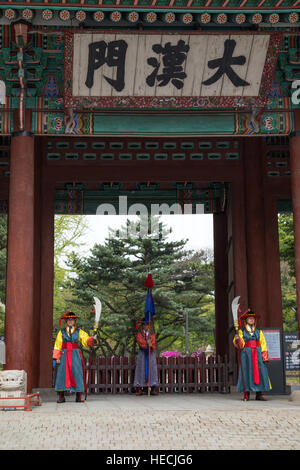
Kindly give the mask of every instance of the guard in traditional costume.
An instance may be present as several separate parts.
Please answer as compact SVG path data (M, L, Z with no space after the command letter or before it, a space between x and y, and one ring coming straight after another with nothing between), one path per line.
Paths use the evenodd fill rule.
M262 330L257 328L257 321L259 316L249 309L239 317L239 329L234 338L234 343L235 347L240 349L240 353L241 361L237 386L237 391L244 393L244 400L247 401L250 399L250 391L256 392L256 400L266 400L262 392L271 390L271 385L266 364L269 360L266 341Z
M97 342L96 333L94 336L90 336L85 332L77 327L77 315L72 312L68 312L60 318L59 324L61 325L61 319L65 320L66 324L65 328L59 331L55 343L53 353L53 360L56 361L57 369L55 389L58 393L58 398L57 403L61 403L65 402L65 391L76 392L76 402L84 402L81 398L81 394L86 392L85 373L83 357L78 345L80 344L85 348L90 347Z
M158 379L156 353L156 336L154 331L149 332L149 324L141 321L137 323L143 323L142 329L136 334L136 340L139 346L139 350L136 362L136 365L134 381L134 386L138 395L140 395L147 392L147 388L149 384L148 375L150 373L150 379L151 395L158 395ZM150 347L150 365L149 362L149 345Z

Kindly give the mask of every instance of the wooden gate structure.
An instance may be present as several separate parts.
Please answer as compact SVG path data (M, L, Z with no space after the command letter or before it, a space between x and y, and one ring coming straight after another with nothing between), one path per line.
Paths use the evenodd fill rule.
M95 214L100 203L111 203L118 214L119 196L127 196L128 207L141 202L146 205L167 203L194 212L200 211L214 214L216 345L218 356L233 358L230 305L234 296L240 295L243 312L249 306L260 314L262 327L282 327L280 264L277 218L278 210L293 210L296 260L297 294L300 289L300 118L298 91L300 63L299 0L55 0L0 1L0 212L9 215L5 333L7 369L24 369L28 375L28 389L50 387L52 382L53 274L54 214Z

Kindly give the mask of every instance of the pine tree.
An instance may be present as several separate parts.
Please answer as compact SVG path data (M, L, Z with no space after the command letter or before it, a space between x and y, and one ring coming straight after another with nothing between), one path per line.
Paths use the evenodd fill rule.
M207 284L207 274L203 270L203 261L195 260L189 261L192 253L186 250L186 240L171 242L164 237L167 228L163 226L159 234L144 236L133 236L132 232L138 234L143 220L139 220L133 231L129 221L118 233L111 233L103 245L96 244L88 257L81 258L73 252L69 260L70 268L76 272L76 277L70 280L70 287L76 300L77 309L87 314L81 316L81 325L87 328L92 326L93 322L91 311L94 296L100 297L103 307L100 324L99 353L107 355L116 355L135 354L136 321L144 318L144 310L146 295L144 284L147 274L151 271L154 282L153 295L156 312L154 323L157 336L158 350L166 349L168 345L177 344L182 345L183 332L182 327L184 326L182 308L189 308L194 317L202 317L205 313L201 305L205 295L213 295L211 283Z

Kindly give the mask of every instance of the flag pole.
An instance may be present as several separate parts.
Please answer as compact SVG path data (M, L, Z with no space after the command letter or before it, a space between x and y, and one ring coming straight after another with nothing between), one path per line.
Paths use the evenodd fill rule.
M150 387L151 365L151 349L152 345L151 338L151 318L155 313L153 301L151 292L153 287L153 283L152 276L150 272L148 272L148 275L145 283L145 287L147 287L147 291L145 311L145 323L147 323L147 313L148 315L148 375L147 379L148 393L148 397L150 394ZM145 353L145 360L147 356Z
M151 365L150 367L151 361L151 347L152 346L148 345L148 352L149 356L148 365L148 396L150 396L150 377ZM149 310L149 338L151 342L151 314ZM149 294L149 290L148 288L148 292Z

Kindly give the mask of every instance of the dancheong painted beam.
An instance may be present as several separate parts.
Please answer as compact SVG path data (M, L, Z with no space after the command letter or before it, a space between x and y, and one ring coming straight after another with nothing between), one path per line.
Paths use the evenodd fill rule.
M5 24L9 21L20 19L31 21L35 24L70 26L75 27L79 25L98 26L106 26L110 23L113 27L126 24L133 27L139 24L152 25L186 27L197 25L201 27L222 27L273 26L271 27L299 26L299 17L300 5L299 0L281 2L274 0L241 2L217 0L210 1L196 0L107 0L100 1L96 0L92 4L90 0L88 4L83 1L75 3L67 3L63 1L59 3L37 2L0 2L0 23Z
M29 40L23 55L23 67L26 86L24 91L26 109L32 111L31 131L35 134L62 135L102 135L108 132L112 135L151 135L153 118L148 111L159 110L159 117L155 122L156 128L159 120L161 125L159 135L178 135L179 128L181 135L268 135L289 134L293 128L291 96L291 82L300 74L297 37L269 31L257 33L233 32L229 35L208 33L205 37L207 49L203 55L202 71L189 66L189 54L194 54L194 40L203 34L190 31L185 34L165 31L165 41L158 46L164 50L169 42L173 53L182 40L187 50L182 63L182 78L178 81L182 88L176 88L172 82L172 91L169 84L162 85L159 73L154 77L155 87L148 86L153 96L145 89L143 97L140 89L141 83L148 83L156 69L153 65L160 57L155 53L156 43L149 48L149 56L144 57L144 78L136 90L131 90L131 97L126 88L117 93L112 92L111 72L118 70L118 64L108 65L109 57L105 56L103 64L94 69L94 87L88 88L87 96L74 96L75 87L72 83L72 77L78 78L78 74L74 72L72 41L67 40L74 37L74 31L58 31L52 26L38 34L39 30L32 24L28 32ZM1 25L0 30L2 45L0 56L0 79L6 83L7 94L0 118L0 131L2 135L10 135L14 125L13 111L19 108L20 84L18 73L17 48L12 40L11 25ZM249 45L267 37L269 44L262 73L258 80L259 95L247 97L246 87L235 87L233 81L238 78L251 84L251 77L243 72L251 69L251 59L253 47L246 52L237 49L242 39L250 36ZM106 50L118 38L129 46L135 48L134 38L155 38L154 32L148 35L131 31L126 33L106 33ZM215 75L222 67L213 67L214 60L220 64L226 55L226 44L235 48L231 50L232 60L244 60L244 64L230 65L220 77ZM199 80L199 95L191 86L197 78L197 72L203 75L205 84L215 77L215 87L208 86L201 97ZM138 83L135 76L136 68L129 68L130 63L125 63L124 85ZM110 89L110 95L97 97L99 78ZM207 55L209 42L221 41L222 45L215 55ZM121 113L143 111L138 121L135 116L128 116L128 122ZM180 120L180 113L184 111L187 120ZM135 57L141 71L139 53ZM208 111L218 117L207 116ZM96 50L97 56L104 51ZM105 110L107 120L102 118ZM94 37L103 37L103 32ZM82 81L86 81L86 70ZM135 125L128 124L135 119Z
M124 0L81 0L75 1L57 0L59 1L52 0L50 4L48 0L22 1L18 2L18 7L24 6L34 8L48 7L55 8L77 8L88 9L116 7L121 8L130 8L131 5L137 8L145 8L150 7L154 9L170 8L199 9L231 11L236 11L244 9L251 10L268 10L272 9L281 10L290 10L298 7L300 3L299 0L130 0L132 1ZM0 1L0 5L7 7L14 3L12 0Z

